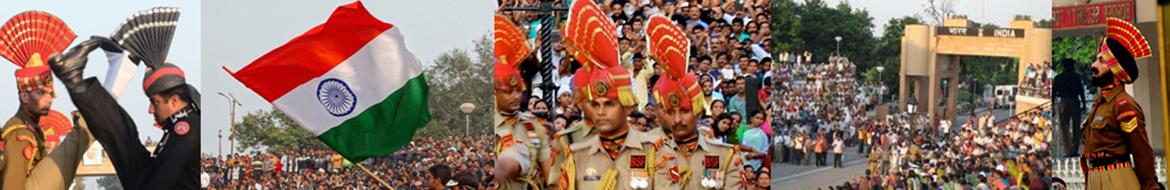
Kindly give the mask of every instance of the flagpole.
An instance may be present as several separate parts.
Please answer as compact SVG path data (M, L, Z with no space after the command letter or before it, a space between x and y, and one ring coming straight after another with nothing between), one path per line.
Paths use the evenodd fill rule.
M362 170L363 172L376 180L384 186L390 189L390 190L394 190L394 188L384 181L376 176L360 164L353 164Z

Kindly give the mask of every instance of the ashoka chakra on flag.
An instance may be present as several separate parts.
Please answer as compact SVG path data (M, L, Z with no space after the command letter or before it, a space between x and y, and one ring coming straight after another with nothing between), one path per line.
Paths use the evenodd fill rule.
M317 95L324 109L334 116L339 117L349 115L353 111L356 106L357 101L356 96L345 82L339 79L333 78L322 80L318 87Z
M350 161L359 162L371 156L388 156L410 141L417 130L425 126L431 119L428 103L429 89L421 62L407 48L405 39L398 27L378 20L368 13L359 1L337 8L326 23L317 26L257 59L237 72L232 72L223 67L236 79L268 101L303 128Z

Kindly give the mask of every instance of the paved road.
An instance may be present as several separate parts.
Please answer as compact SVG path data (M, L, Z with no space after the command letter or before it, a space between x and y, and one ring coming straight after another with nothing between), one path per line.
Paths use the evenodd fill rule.
M772 172L773 176L773 179L778 179L794 175L805 173L823 168L832 168L830 167L816 167L809 165L797 165L777 162L773 162L773 168ZM851 147L851 149L847 148L846 154L843 154L842 163L849 163L856 160L865 160L869 158L862 157L856 153L856 147ZM831 166L833 163L833 154L828 154L826 157L826 163Z
M774 163L772 186L775 189L789 189L798 190L824 188L833 185L839 185L848 180L863 175L866 168L866 159L858 157L856 153L851 153L846 155L853 158L849 161L843 161L844 168L820 167L800 166L784 164L785 165L775 165L780 163Z
M779 187L779 189L798 189L796 190L825 188L834 185L838 185L863 175L866 168L868 158L862 156L856 153L857 147L846 147L846 153L843 157L844 168L820 167L816 167L804 165L785 164L773 162L772 181L773 187ZM1001 119L1006 118L1012 115L1014 111L1007 109L997 109L993 111L997 119ZM959 115L954 123L956 128L962 125L970 115ZM828 161L831 166L832 163L831 153Z

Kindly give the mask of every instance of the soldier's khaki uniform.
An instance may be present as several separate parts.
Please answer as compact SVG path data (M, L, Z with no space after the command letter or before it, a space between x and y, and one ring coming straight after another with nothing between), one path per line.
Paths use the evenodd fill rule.
M569 151L569 145L578 142L584 141L585 139L597 135L597 130L585 122L580 122L572 126L556 133L553 138L550 147L552 155L552 165L546 178L549 185L550 186L560 185L560 177L563 173L562 164L565 163L566 156L565 151Z
M618 150L618 155L613 158L609 156L599 136L595 135L588 137L585 141L570 145L570 151L566 153L566 162L554 167L564 167L564 172L560 177L560 183L574 189L584 190L605 189L615 189L619 190L634 189L631 185L631 180L639 178L647 180L648 189L678 189L678 181L677 154L671 149L665 145L665 139L634 130L629 130Z
M739 155L737 150L732 145L716 142L701 136L697 138L697 145L693 148L675 143L668 143L669 146L682 156L678 157L679 161L679 169L681 177L680 182L683 190L689 190L716 189L737 190L743 188L741 172L743 165L743 159ZM708 186L703 186L704 179L715 183Z
M499 189L509 190L508 189L522 190L526 189L530 186L535 186L539 189L544 183L544 178L548 175L542 174L541 169L542 163L548 163L551 159L548 134L542 123L538 122L534 116L525 114L517 114L516 116L506 117L497 112L495 115L495 133L500 139L497 143L495 151L498 157L509 157L518 161L521 169L521 178L514 179L500 180Z
M1144 112L1134 99L1126 92L1122 86L1115 87L1102 89L1102 94L1097 96L1089 117L1082 127L1085 135L1085 151L1083 159L1086 159L1089 189L1158 189L1154 170L1155 166L1153 152L1146 134Z
M669 138L671 137L670 134L666 133L664 129L664 127L655 127L649 131L645 132L653 136L656 136L665 138Z
M46 152L44 133L43 129L38 120L34 119L22 109L7 121L3 128L2 138L4 143L3 158L0 164L0 172L3 176L2 184L4 190L15 189L65 189L71 184L84 153L94 141L79 113L74 112L73 116L76 120L76 127L65 136L65 140L51 153Z

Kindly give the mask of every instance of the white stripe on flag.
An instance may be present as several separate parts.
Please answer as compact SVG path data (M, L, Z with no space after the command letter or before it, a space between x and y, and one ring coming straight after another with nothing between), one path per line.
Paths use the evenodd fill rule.
M338 125L348 119L358 115L374 104L378 104L391 94L402 87L409 80L421 74L423 70L421 63L415 56L408 51L402 35L397 27L393 27L366 44L363 48L328 72L301 85L274 101L272 103L308 131L317 136ZM346 82L356 97L356 106L350 114L339 117L334 116L324 108L318 99L317 92L319 84L324 80L334 78Z

